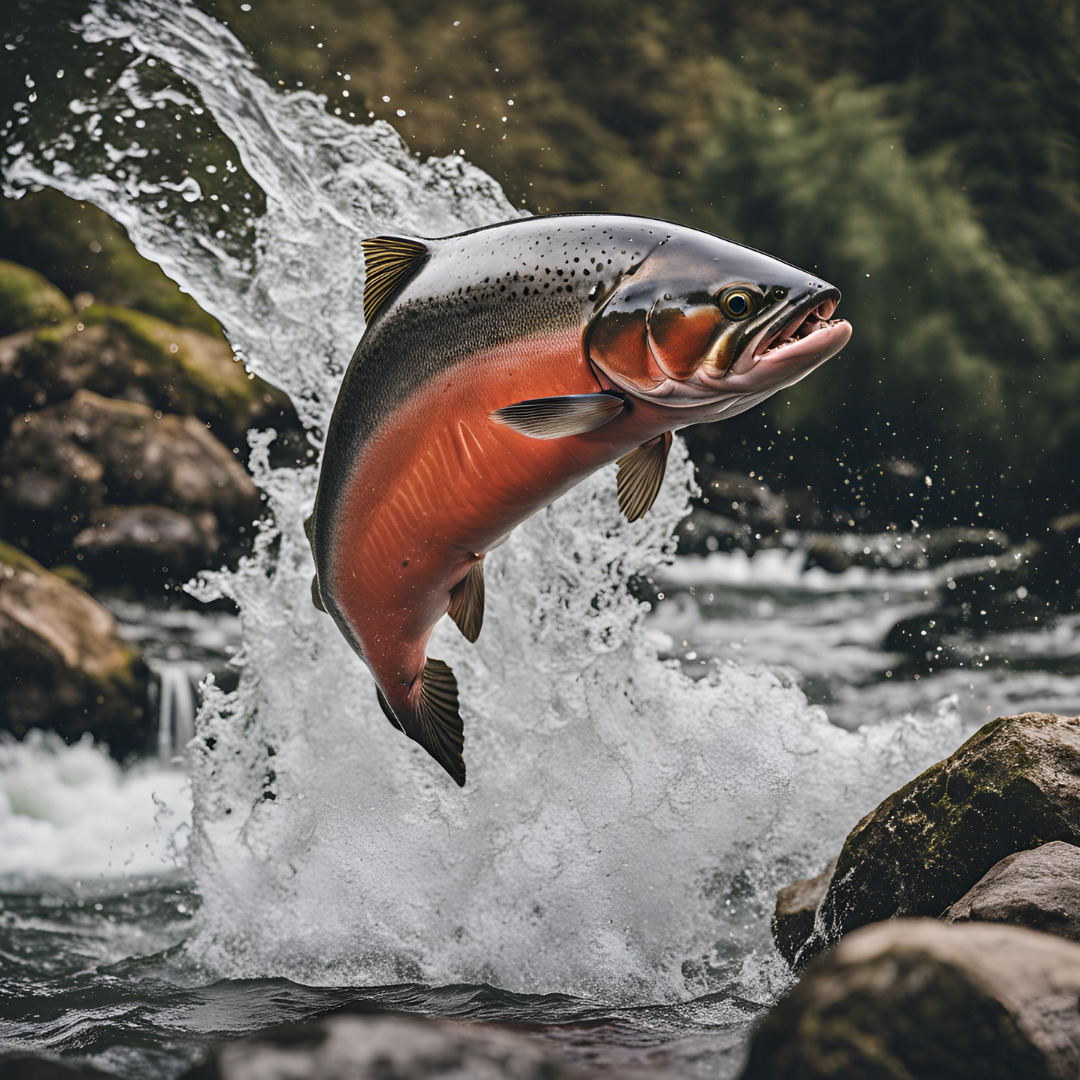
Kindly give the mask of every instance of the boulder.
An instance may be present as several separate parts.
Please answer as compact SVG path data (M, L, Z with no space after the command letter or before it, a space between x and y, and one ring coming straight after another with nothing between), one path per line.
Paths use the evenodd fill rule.
M822 873L812 878L798 880L781 889L778 893L772 924L772 932L777 949L789 964L794 964L799 950L812 933L817 910L828 889L836 868L835 858L829 864Z
M861 925L897 916L939 916L1005 856L1054 840L1080 843L1080 719L1038 712L999 718L987 724L950 757L938 763L885 800L855 826L845 842L810 936L801 945L794 941L786 947L800 964Z
M1080 1073L1080 1017L1076 1005L1080 987L1080 945L1023 928L977 923L951 925L932 920L902 919L865 927L809 966L794 990L772 1010L755 1032L742 1080L916 1080L1038 1080L1074 1078Z
M144 717L148 674L136 650L119 637L113 616L87 594L43 568L28 556L6 544L0 543L0 728L21 737L30 727L53 728L70 743L88 731L107 744L118 758L145 748L147 736Z
M709 472L708 478L702 480L702 490L703 500L711 512L732 517L739 522L749 526L756 540L779 533L786 526L788 513L785 498L774 492L762 481L741 473L725 470Z
M200 529L210 535L220 528L249 523L260 509L257 489L239 462L195 417L156 413L145 405L105 398L81 389L68 401L25 415L14 422L9 438L0 451L0 500L4 533L24 545L63 558L70 538L90 527L106 505L152 505L168 507L198 520Z
M687 517L682 520L677 528L679 554L707 555L717 551L728 552L738 549L753 551L758 545L748 524L695 506Z
M64 294L36 271L5 260L0 260L0 335L6 335L30 326L59 321L72 314L72 304Z
M1058 935L1080 943L1080 847L1059 841L1054 841L1033 849L1015 853L1000 861L959 900L946 910L943 917L950 922L978 921L1011 923Z
M92 515L90 525L73 538L72 547L75 556L90 575L99 580L120 581L131 575L143 581L188 579L199 570L211 565L220 548L215 516L207 512L189 515L164 506L122 506L103 508Z
M222 337L176 326L142 312L95 304L55 326L37 327L0 339L0 393L12 417L18 412L63 401L81 389L146 405L155 410L201 417L221 438L242 443L245 431L254 426L299 426L287 396L261 379L249 375Z
M583 1076L563 1064L561 1056L523 1035L487 1025L414 1017L355 1013L345 1009L320 1018L275 1029L218 1048L209 1061L184 1074L184 1080L338 1080L348 1077L360 1080L553 1080Z
M0 1058L0 1074L6 1080L116 1080L117 1073L106 1073L85 1065L68 1065L54 1059L25 1056L21 1055L13 1058Z

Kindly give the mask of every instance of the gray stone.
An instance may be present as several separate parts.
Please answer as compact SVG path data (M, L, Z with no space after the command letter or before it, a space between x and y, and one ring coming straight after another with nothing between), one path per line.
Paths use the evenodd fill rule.
M999 862L966 894L946 910L943 917L952 922L979 921L1010 923L1056 934L1080 943L1080 847L1058 840L1039 847L1011 855Z
M184 1080L402 1080L568 1080L583 1074L562 1064L562 1056L519 1034L488 1025L412 1017L339 1012L314 1020L272 1030L218 1048L209 1061L186 1074Z
M938 763L885 800L855 826L845 842L811 934L795 954L801 964L845 934L865 924L902 915L940 916L1003 857L1054 840L1080 844L1080 718L1038 713L998 718L986 725L946 760Z
M795 964L799 950L812 933L817 910L827 891L838 864L834 858L822 873L813 878L798 880L781 889L778 893L772 924L772 932L777 949L789 964Z
M979 923L949 925L935 920L903 920L880 923L857 931L808 967L795 989L775 1007L756 1031L742 1080L1048 1080L1073 1080L1080 1072L1080 945L1022 928Z

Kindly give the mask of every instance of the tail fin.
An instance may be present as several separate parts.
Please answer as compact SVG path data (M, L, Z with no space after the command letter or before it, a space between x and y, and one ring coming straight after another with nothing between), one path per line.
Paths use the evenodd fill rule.
M410 738L417 742L437 761L459 786L465 786L466 768L463 758L463 723L460 717L457 684L451 668L442 661L428 658L422 674L419 699L412 717L399 718L379 690L379 703L386 717Z

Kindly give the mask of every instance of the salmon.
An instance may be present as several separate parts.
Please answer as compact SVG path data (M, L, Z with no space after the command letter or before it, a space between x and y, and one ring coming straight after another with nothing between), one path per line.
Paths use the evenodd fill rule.
M308 527L316 569L311 591L315 605L328 613L375 678L380 706L391 723L426 749L459 785L465 785L464 736L456 679L448 665L425 654L435 624L447 613L470 642L481 633L484 608L483 558L521 523L603 465L618 462L615 499L630 521L647 513L661 487L673 430L738 414L797 381L843 348L851 334L849 323L833 318L840 292L810 273L735 243L676 224L626 215L570 214L521 219L439 239L381 235L365 242L365 331L344 378L327 433L315 505Z

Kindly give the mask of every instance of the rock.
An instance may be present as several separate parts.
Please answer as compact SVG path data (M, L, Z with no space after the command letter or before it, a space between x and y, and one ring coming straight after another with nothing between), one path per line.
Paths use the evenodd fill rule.
M116 1080L116 1074L103 1072L85 1065L68 1065L52 1059L23 1056L11 1058L0 1058L0 1074L6 1080Z
M963 896L995 864L1008 855L1054 840L1080 843L1080 719L1036 712L999 718L987 724L950 757L938 763L885 800L857 824L845 842L812 934L796 951L796 963L804 963L823 948L864 924L901 915L937 916Z
M717 551L728 552L738 549L752 551L758 546L748 525L729 517L696 507L677 527L678 553L683 554L706 555Z
M73 200L47 187L15 199L0 199L0 249L25 266L32 267L71 296L87 290L111 303L152 313L173 323L215 333L220 329L215 319L200 308L195 301L166 276L159 266L139 255L122 226L94 205Z
M829 887L837 865L834 858L822 873L813 878L798 880L781 889L778 893L772 924L772 932L777 949L789 964L794 965L799 949L812 933L817 910Z
M215 516L206 512L189 516L163 506L106 507L92 514L91 525L76 535L72 542L72 550L92 577L102 580L116 581L131 576L144 580L184 580L211 564L220 547Z
M785 528L787 521L787 506L784 498L771 490L764 482L734 471L720 470L711 473L702 482L702 495L710 512L733 517L738 521L749 526L756 540L776 534Z
M148 674L136 651L119 637L113 616L85 593L45 569L18 550L0 542L0 728L21 737L31 727L53 728L70 743L88 731L107 744L118 758L143 749L147 740L143 722Z
M81 389L144 404L154 410L199 416L221 437L233 442L243 441L244 433L253 426L299 426L287 396L257 377L250 377L222 337L176 326L140 312L95 304L57 326L39 327L0 339L0 394L8 405L9 415L65 400Z
M72 303L63 293L36 271L5 260L0 260L0 335L6 335L29 326L60 321L72 313Z
M999 530L991 528L984 529L965 527L945 527L928 531L920 537L929 565L938 565L949 560L989 556L1002 555L1010 549L1011 543L1008 536Z
M274 1029L218 1048L208 1062L186 1073L183 1080L340 1080L345 1077L363 1080L551 1080L583 1076L579 1071L565 1067L557 1054L521 1034L487 1025L413 1017L362 1014L341 1010L318 1019Z
M1053 599L1062 609L1070 611L1080 610L1080 512L1072 512L1055 517L1049 524L1045 534L1041 556L1035 560L1033 579L1034 587Z
M772 1010L755 1032L742 1080L923 1080L1039 1080L1075 1078L1080 1070L1080 1017L1075 1006L1080 989L1080 945L1022 928L982 924L950 925L931 920L904 920L878 924L859 931L809 966L795 989Z
M950 922L978 921L1010 923L1055 934L1080 943L1080 847L1058 840L1030 850L1014 853L998 863L966 894L946 910L943 917Z
M106 504L162 505L192 517L208 537L221 528L249 523L258 513L259 501L253 482L233 455L196 418L156 413L144 405L105 398L81 389L69 400L15 420L9 438L0 451L0 502L3 506L5 532L25 545L63 558L70 538L93 525Z

